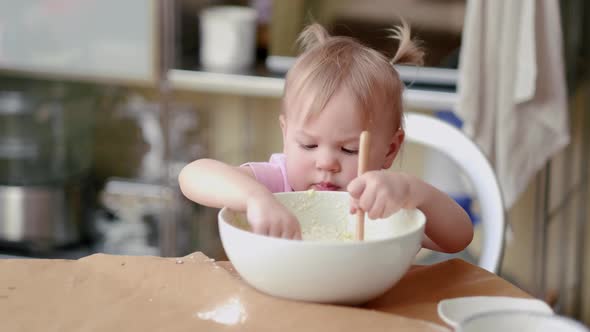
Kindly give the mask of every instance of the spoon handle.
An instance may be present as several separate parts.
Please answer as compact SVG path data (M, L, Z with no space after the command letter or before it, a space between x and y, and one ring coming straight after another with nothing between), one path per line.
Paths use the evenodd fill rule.
M358 163L358 169L357 176L361 176L362 174L366 172L369 156L370 136L368 131L363 131L360 136L359 154ZM360 241L364 241L364 222L365 212L358 208L357 213L357 218L356 239Z

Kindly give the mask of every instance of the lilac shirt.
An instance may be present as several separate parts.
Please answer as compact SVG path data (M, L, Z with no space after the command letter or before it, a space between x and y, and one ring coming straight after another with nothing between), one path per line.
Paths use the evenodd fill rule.
M281 192L288 192L293 191L288 182L286 170L286 159L284 154L280 153L276 153L271 155L269 162L252 162L246 163L240 166L248 166L252 170L257 181L266 186L272 193Z

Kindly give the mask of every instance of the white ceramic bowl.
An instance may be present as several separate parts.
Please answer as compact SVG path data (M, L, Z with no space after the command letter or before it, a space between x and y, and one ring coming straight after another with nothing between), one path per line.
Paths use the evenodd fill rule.
M278 200L291 210L301 223L304 241L289 240L258 235L250 232L244 215L224 208L219 212L219 228L222 242L228 257L243 279L258 290L276 296L290 299L323 303L356 304L364 303L384 293L396 283L408 269L420 247L426 219L420 210L403 210L388 218L375 220L366 219L364 242L352 240L356 217L349 214L349 195L344 192L293 192L275 194Z
M523 311L540 313L545 314L553 314L551 307L543 301L536 299L517 298L513 297L495 296L474 296L472 297L463 297L446 299L439 302L437 307L439 316L443 321L452 327L457 327L459 323L473 316L489 312L502 311Z
M568 317L544 313L520 311L491 311L472 316L461 322L455 330L457 332L494 332L498 331L507 332L587 332L590 331L582 324Z

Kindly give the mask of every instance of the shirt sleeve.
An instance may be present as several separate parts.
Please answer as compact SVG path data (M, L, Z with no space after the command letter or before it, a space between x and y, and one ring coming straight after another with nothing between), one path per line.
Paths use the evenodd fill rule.
M243 167L250 167L257 181L264 185L267 189L273 193L280 192L284 192L284 183L283 174L280 165L272 163L266 162L249 162L240 166Z

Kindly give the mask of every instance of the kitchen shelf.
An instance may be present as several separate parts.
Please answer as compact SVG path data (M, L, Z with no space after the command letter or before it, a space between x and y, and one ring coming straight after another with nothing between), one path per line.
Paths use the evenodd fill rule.
M241 95L263 97L281 97L283 91L284 79L280 77L260 76L256 75L236 74L220 73L201 71L174 69L168 72L168 77L174 89L193 91L200 92L234 94Z
M173 88L179 90L213 93L242 95L246 96L279 98L282 96L284 84L284 78L269 75L218 73L199 70L173 69L168 72L168 78ZM424 87L417 84L409 84L404 93L404 100L406 107L410 108L432 110L453 110L458 100L458 96L453 86L450 88Z

